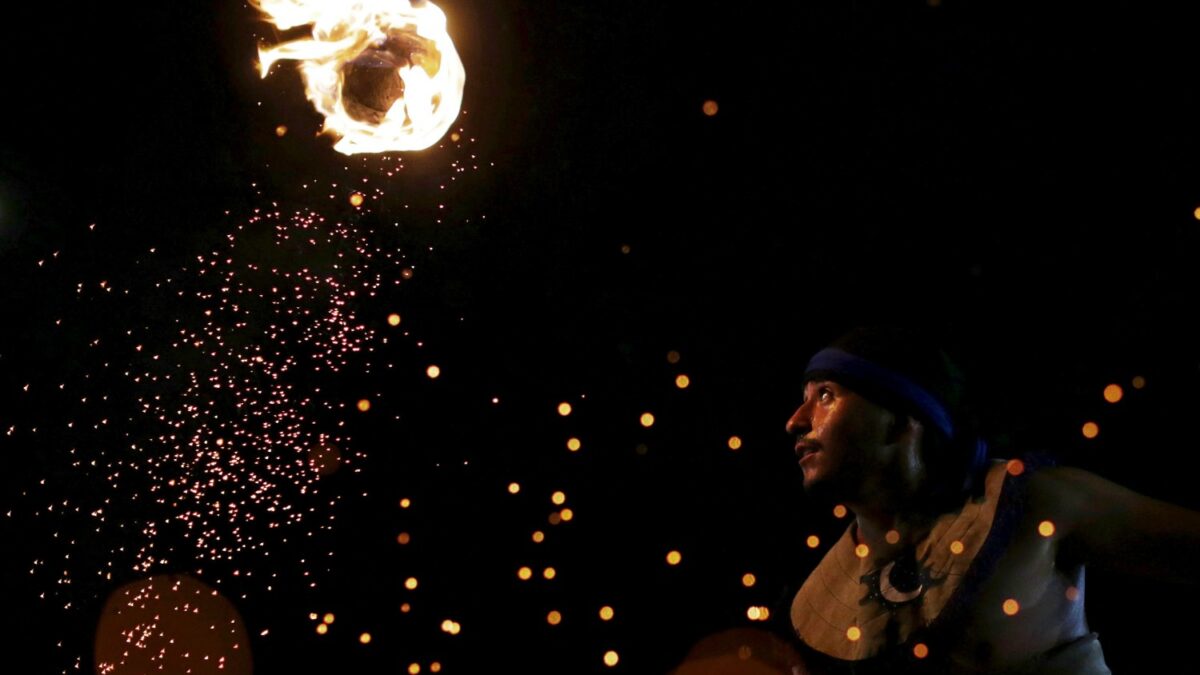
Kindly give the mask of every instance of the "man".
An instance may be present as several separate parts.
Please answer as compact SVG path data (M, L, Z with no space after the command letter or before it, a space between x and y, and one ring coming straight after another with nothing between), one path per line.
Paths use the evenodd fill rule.
M961 377L942 353L903 331L857 330L813 357L805 371L804 401L788 421L807 494L846 506L855 516L844 535L829 551L792 600L791 623L805 651L801 672L846 669L858 672L1110 673L1095 634L1089 630L1084 613L1084 563L1099 559L1116 567L1173 579L1193 578L1200 542L1200 514L1144 497L1083 470L1038 466L1037 460L989 460L967 411Z

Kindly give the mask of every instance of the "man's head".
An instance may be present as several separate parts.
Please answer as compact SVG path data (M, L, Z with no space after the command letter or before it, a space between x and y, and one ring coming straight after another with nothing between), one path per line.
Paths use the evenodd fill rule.
M960 372L937 346L913 332L894 328L858 328L815 355L804 372L805 400L786 425L789 433L795 435L807 492L850 503L887 496L900 498L915 497L936 509L953 505L974 487L985 460L973 423L965 408L965 386Z

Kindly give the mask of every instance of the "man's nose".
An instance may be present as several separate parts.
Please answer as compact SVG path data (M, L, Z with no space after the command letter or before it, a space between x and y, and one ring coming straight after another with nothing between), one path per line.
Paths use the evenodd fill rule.
M785 427L788 434L797 435L807 432L810 424L808 414L806 409L807 405L802 404L788 420Z

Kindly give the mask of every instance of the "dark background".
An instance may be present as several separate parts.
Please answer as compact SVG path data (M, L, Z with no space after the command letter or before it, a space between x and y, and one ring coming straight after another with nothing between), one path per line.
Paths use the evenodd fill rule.
M1197 41L1181 10L1100 4L1077 8L1007 3L852 2L779 7L715 4L446 2L444 8L467 72L463 142L404 157L405 170L387 178L381 161L334 154L288 62L260 81L254 46L280 39L241 4L169 3L145 7L89 6L47 25L4 22L5 122L0 149L0 378L5 641L49 673L87 664L102 600L133 572L97 577L113 550L138 540L97 538L72 510L111 498L102 476L73 463L147 431L131 406L128 342L168 342L174 314L188 309L153 285L180 272L267 203L306 204L305 182L332 185L311 208L370 227L397 222L376 245L406 252L415 277L356 308L382 329L387 312L400 311L412 333L383 350L397 373L346 369L325 390L334 398L378 397L373 415L353 417L348 432L366 459L329 480L341 500L337 526L310 544L280 546L284 560L333 551L316 590L289 578L272 589L210 566L246 619L257 671L398 672L409 663L439 660L450 674L510 665L524 672L601 672L603 651L618 649L625 672L666 673L702 636L747 622L748 605L782 606L844 524L804 498L783 423L799 400L798 377L809 354L856 323L897 322L938 332L967 368L998 454L1042 450L1150 495L1196 509L1194 411L1200 402L1195 307L1200 151ZM1089 573L1088 613L1115 673L1180 665L1190 626L1167 616L1200 598L1195 589L1098 570ZM577 519L555 527L545 523L553 490L564 489ZM362 179L385 195L360 214L345 201ZM556 581L518 582L517 567L557 567ZM337 612L335 629L318 638L308 612ZM62 431L64 420L112 419L95 433ZM52 570L68 552L76 582L64 586ZM1114 406L1100 396L1106 384L1122 384L1126 397ZM442 191L455 161L476 166ZM437 628L448 616L464 625L458 637ZM596 620L600 604L616 607L614 622ZM1078 430L1090 419L1102 432L1089 441ZM827 542L815 553L802 543L813 532ZM422 374L435 361L446 373L435 382ZM685 556L678 568L662 562L672 548ZM85 409L77 394L111 397ZM648 430L636 422L647 409L659 420ZM415 595L400 586L412 574L422 579ZM564 450L567 436L583 439L581 453ZM412 531L415 543L400 549L396 532ZM562 626L545 624L550 608L564 613ZM195 570L183 555L166 573ZM577 407L569 418L554 413L561 400ZM759 576L753 590L738 583L745 571ZM132 524L144 514L111 506Z

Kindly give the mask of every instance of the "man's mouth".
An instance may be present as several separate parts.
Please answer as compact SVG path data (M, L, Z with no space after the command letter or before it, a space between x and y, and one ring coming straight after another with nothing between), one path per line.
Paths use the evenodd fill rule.
M802 441L795 444L795 453L798 458L802 460L806 457L819 451L819 447L817 444L810 442Z

